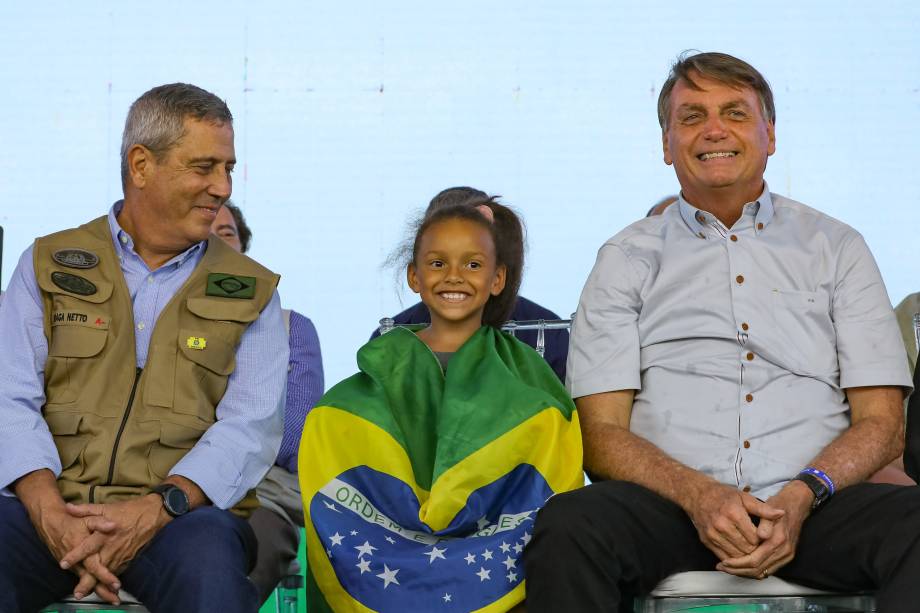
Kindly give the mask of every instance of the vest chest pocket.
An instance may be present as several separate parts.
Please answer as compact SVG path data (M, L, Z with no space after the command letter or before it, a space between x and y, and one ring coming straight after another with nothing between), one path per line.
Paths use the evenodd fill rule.
M249 324L257 318L259 313L253 301L210 297L191 297L186 302L187 311L181 314L176 363L173 410L178 413L198 416L207 426L215 421L215 409L225 393L229 376L236 367L235 355L242 336Z
M45 420L51 433L61 461L62 470L66 471L75 464L85 450L90 438L88 434L79 434L79 426L83 416L76 413L52 413L45 415ZM69 478L75 478L80 475L68 475Z
M85 359L95 357L104 349L108 336L108 325L91 326L73 323L53 323L45 372L45 384L48 405L65 404L74 402L83 380L88 376L90 366ZM102 318L83 315L91 322Z
M179 413L197 416L207 424L215 422L215 410L226 390L228 379L235 366L235 355L236 347L222 337L188 329L179 329L179 349L176 364L175 391L173 410Z

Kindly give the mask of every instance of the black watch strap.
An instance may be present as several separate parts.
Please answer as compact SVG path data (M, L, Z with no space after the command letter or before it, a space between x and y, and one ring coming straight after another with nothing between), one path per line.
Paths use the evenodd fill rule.
M812 509L816 509L830 497L830 491L826 484L820 478L805 472L801 472L794 479L802 482L807 485L814 495L815 499L812 505Z
M180 488L172 484L164 483L154 487L153 492L159 494L162 498L164 508L169 515L174 518L187 513L190 509L190 503L187 494Z

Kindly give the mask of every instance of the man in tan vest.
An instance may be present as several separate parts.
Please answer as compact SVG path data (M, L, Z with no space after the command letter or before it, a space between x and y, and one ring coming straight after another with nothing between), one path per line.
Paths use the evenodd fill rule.
M224 101L194 85L175 84L156 87L140 97L129 110L122 145L123 201L116 202L107 215L80 227L37 239L21 258L0 308L0 383L0 607L0 611L34 611L72 592L79 598L93 592L115 604L120 587L134 594L152 611L255 611L256 591L247 578L256 556L256 544L246 518L258 504L251 490L262 479L278 452L282 429L282 397L289 348L275 288L279 277L209 234L210 225L231 192L231 175L235 161L232 116Z

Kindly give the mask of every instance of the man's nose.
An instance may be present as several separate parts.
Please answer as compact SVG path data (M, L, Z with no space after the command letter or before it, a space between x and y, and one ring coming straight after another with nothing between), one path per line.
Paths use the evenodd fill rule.
M231 196L232 190L232 175L227 171L223 170L219 170L214 172L211 183L209 187L208 193L213 196L225 200Z
M703 127L704 131L703 136L708 139L717 140L723 138L727 135L726 125L722 117L718 115L712 115L707 118Z

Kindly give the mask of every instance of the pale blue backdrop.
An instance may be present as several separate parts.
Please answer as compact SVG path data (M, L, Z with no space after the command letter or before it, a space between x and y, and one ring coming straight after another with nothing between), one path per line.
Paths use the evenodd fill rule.
M233 195L254 228L253 256L281 273L283 303L312 317L319 330L330 385L354 371L354 353L382 316L401 309L393 274L379 266L403 235L407 216L443 187L467 183L501 195L524 214L529 230L529 258L523 294L565 315L572 311L600 244L677 186L672 170L662 163L654 102L671 60L683 49L722 50L745 58L763 71L776 92L778 149L766 173L772 189L819 208L861 230L875 253L893 301L920 287L917 258L920 217L920 5L915 2L816 2L730 3L570 1L361 2L16 2L0 2L0 222L5 228L4 286L20 253L34 237L101 215L120 194L118 150L124 117L130 101L155 84L190 81L226 97L235 115L239 166Z

